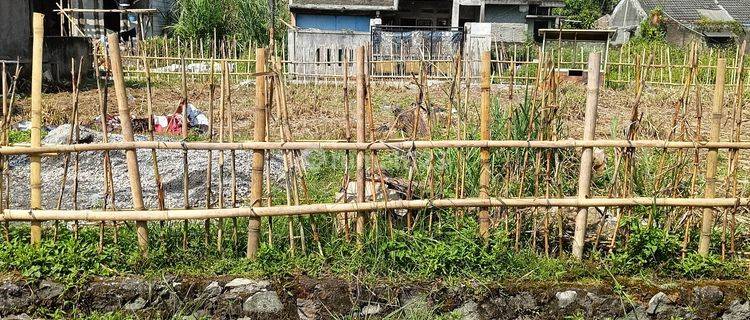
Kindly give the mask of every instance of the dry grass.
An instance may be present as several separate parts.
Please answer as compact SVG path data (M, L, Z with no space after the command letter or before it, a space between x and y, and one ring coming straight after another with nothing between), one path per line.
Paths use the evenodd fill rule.
M290 84L286 90L293 134L296 139L321 139L332 140L345 138L345 113L343 105L343 86L339 84L320 85L304 84ZM643 119L639 136L644 139L666 139L670 130L675 104L680 95L680 88L647 87L639 106ZM633 100L633 89L603 89L601 93L597 131L598 138L623 138L630 116ZM406 84L382 84L376 83L372 86L374 123L381 130L391 126L395 117L393 106L407 111L418 96L417 86ZM580 138L583 119L583 107L585 103L585 89L582 85L568 84L561 87L561 115L566 123L566 130L560 138ZM233 119L238 139L250 138L253 123L252 112L254 105L254 87L236 84L232 88ZM43 95L44 124L54 126L69 122L74 97L69 91ZM168 115L173 113L181 98L180 85L155 85L153 96L154 112L158 115ZM80 117L85 125L93 125L99 113L97 90L93 85L80 93ZM207 83L195 82L188 85L189 99L196 107L207 112L209 108L209 87ZM142 85L137 84L127 88L134 116L144 117L146 113L146 90ZM449 111L448 91L449 83L440 83L429 86L429 97L435 109ZM524 97L524 88L517 88L512 104L508 99L507 88L493 88L493 94L503 108L518 106ZM707 138L710 119L711 92L704 88L702 92L702 136ZM731 114L733 94L729 91L726 96L722 136L728 140L732 123ZM467 106L469 122L476 122L479 97L477 89L473 86L468 92L469 101ZM28 120L30 100L25 98L18 100L14 121ZM695 105L691 104L685 112L692 131L695 124ZM351 122L354 127L355 98L356 94L353 83L350 88ZM114 90L109 89L109 113L117 114ZM278 138L278 119L272 118L270 124L272 139ZM219 92L218 87L215 92L214 103L215 117L218 122ZM746 129L742 135L744 139L750 139L750 133ZM750 110L744 108L744 118L750 118ZM685 139L692 140L692 134ZM467 93L464 87L462 95Z

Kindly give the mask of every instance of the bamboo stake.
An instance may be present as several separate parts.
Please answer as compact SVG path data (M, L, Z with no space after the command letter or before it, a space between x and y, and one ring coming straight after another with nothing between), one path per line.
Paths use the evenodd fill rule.
M600 72L600 53L596 52L592 52L589 56L587 95L584 125L584 140L593 140L595 137L595 129L596 123L599 88ZM578 186L578 198L581 199L590 197L593 156L593 149L589 148L585 148L581 157ZM575 258L580 260L583 256L583 251L585 244L586 227L588 212L588 208L580 208L576 217L576 221L572 253Z
M357 82L357 97L356 126L357 124L356 138L358 143L365 143L365 82L365 49L363 45L357 48L356 56L357 60L356 80ZM356 156L356 181L357 203L361 203L365 201L365 156L364 151L357 151ZM357 245L361 247L363 241L366 215L358 211L356 223Z
M226 63L222 63L221 77L219 119L219 142L224 143L225 118L226 100L226 94L225 96L226 89L225 85L226 69L225 71ZM224 166L225 160L224 155L224 151L220 151L219 156L219 208L225 208L224 181ZM223 220L219 219L217 222L217 251L222 252L223 233L224 231Z
M343 72L344 76L343 83L343 94L345 114L345 134L346 142L351 142L352 137L351 126L351 121L349 99L349 59L348 55L345 55L344 60L344 68ZM345 160L344 175L342 183L342 191L344 195L344 200L347 201L350 179L350 151L346 149L345 156ZM349 218L349 212L344 212L344 224L345 238L348 243L351 240Z
M482 79L481 86L481 100L480 123L480 137L484 140L490 140L490 124L492 121L490 113L490 51L484 51L481 57L482 62L481 69L481 75ZM482 148L480 151L480 167L479 192L480 198L489 198L489 186L491 177L490 166L490 152L489 148ZM489 211L487 207L480 208L478 217L479 221L479 234L486 246L489 241Z
M185 56L181 54L181 76L182 90L181 131L183 142L188 140L188 127L187 110L189 102L188 103ZM183 205L186 210L190 208L189 195L189 178L188 155L188 151L184 148L182 152L183 176ZM183 223L183 250L187 250L188 246L188 241L189 223L186 219ZM180 47L178 44L178 50L179 52ZM178 39L178 43L179 45L179 37Z
M118 107L122 129L123 140L131 143L134 139L131 116L128 104L126 91L121 62L119 44L119 36L115 33L110 33L108 37L110 60L117 99ZM135 150L127 150L126 155L133 205L135 210L144 210L139 169L138 164L137 154ZM136 224L139 248L143 257L147 257L148 251L148 231L146 221L137 220Z
M225 75L226 97L226 103L229 120L229 142L234 143L234 116L232 104L231 85L231 80L229 76L228 63L224 62L227 71ZM231 168L231 207L236 207L238 202L237 185L236 162L236 150L230 150ZM234 250L236 251L238 244L238 222L236 218L232 218L232 237L231 235Z
M254 129L254 141L265 141L266 137L266 114L267 108L266 99L266 78L264 75L256 76L256 90L255 109L254 116L255 120ZM256 149L253 153L251 196L250 200L252 207L258 207L262 206L263 184L264 156L264 150ZM259 238L260 218L253 217L249 219L248 231L247 258L254 260L256 259L259 242ZM259 47L256 51L256 72L266 72L266 49Z
M77 125L76 122L78 116L79 96L79 91L78 87L81 79L81 66L79 63L78 77L76 77L75 66L75 59L71 57L71 81L74 98L73 105L70 117L70 126L66 143L68 144L72 144ZM56 207L57 210L60 210L62 206L62 201L67 181L68 174L71 157L71 153L66 153L63 168L63 174L60 183ZM53 242L57 241L58 233L58 223L56 220L53 229Z
M6 117L9 111L9 100L8 96L9 92L7 74L6 63L2 61L2 108L0 111L0 119L2 124L0 127L0 147L6 146L8 142L8 138L6 132L6 128L7 124ZM5 175L7 174L6 163L6 157L0 155L0 209L5 209L5 201L4 196L6 187L5 180ZM3 230L5 241L10 243L9 229L9 225L7 222L3 224Z
M733 114L732 141L737 142L741 140L741 130L743 118L742 112L745 86L743 82L745 78L744 73L745 68L744 64L745 58L745 53L747 42L743 40L738 52L738 57L736 61L736 77L735 96L733 110ZM728 179L732 179L731 193L733 197L738 197L738 173L737 169L739 161L739 153L737 149L731 149L729 157L729 170ZM735 249L736 218L737 206L732 211L732 220L730 226L730 246L729 250L731 255L735 254ZM724 257L725 243L722 249L722 259ZM722 240L723 238L724 232L722 232Z
M215 69L213 57L214 58L217 52L212 52L210 64L209 93L209 128L208 126L209 143L213 142L214 105L215 75L214 76ZM206 198L206 208L210 209L212 206L212 158L212 153L209 149L207 156ZM210 231L210 220L204 220L204 244L208 246ZM223 176L223 172L221 168L219 169L220 183L220 202L223 202L223 184L221 180ZM223 76L224 69L222 70L222 78ZM220 127L220 132L224 128ZM223 125L223 117L221 120ZM223 155L223 150L220 154ZM223 98L223 91L222 93L222 100ZM224 142L221 139L220 142Z
M42 84L43 44L44 30L44 15L39 13L33 13L33 40L32 63L31 113L31 147L41 147L42 104L41 98ZM41 187L42 182L41 177L41 159L40 155L30 156L30 205L31 209L41 209L42 204ZM31 244L37 246L40 244L42 230L41 221L31 220L30 237Z
M149 141L154 141L155 137L154 130L154 122L153 107L150 65L145 50L142 53L143 66L145 71L146 93L148 128L148 137ZM156 149L151 148L151 160L153 168L154 180L156 188L157 200L157 206L160 210L164 210L165 206L165 199L164 190L160 173ZM160 221L160 239L162 244L164 243L165 223ZM138 33L140 41L143 41L141 33Z
M696 113L696 123L693 138L693 142L699 142L703 140L701 130L702 132L702 106L701 87L698 82L699 80L699 70L696 70L695 77L696 86L695 87L695 96L694 100ZM692 212L692 208L688 208L687 219L681 248L681 252L683 259L687 253L687 247L690 240L690 236L694 215ZM691 174L690 187L690 194L696 194L696 191L698 172L700 164L700 154L698 149L695 149L693 155L693 166Z
M102 141L105 145L109 143L108 137L107 118L107 78L106 76L102 90L101 78L98 60L94 58L95 64L95 72L99 106L100 116L100 124L102 132ZM103 210L107 211L107 204L108 198L111 198L112 206L115 207L115 202L113 181L111 171L111 161L109 151L103 151L103 177L104 189ZM104 222L99 223L99 241L98 252L103 251L104 241ZM115 231L114 241L117 241L116 223L114 223ZM104 58L108 60L108 55L105 51ZM97 52L98 46L95 46L93 51Z
M717 59L716 79L713 100L712 110L710 140L714 142L719 141L721 132L722 108L724 104L724 91L725 83L726 61L725 57ZM698 252L702 256L707 256L709 252L710 240L714 217L715 209L705 208L703 214ZM705 198L712 198L715 196L716 186L716 176L718 156L718 149L712 148L708 150L707 159L707 165L705 189Z

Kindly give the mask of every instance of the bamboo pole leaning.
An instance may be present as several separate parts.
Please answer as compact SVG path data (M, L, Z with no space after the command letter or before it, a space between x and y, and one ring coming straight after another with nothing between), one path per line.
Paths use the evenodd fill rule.
M109 143L107 123L107 82L108 76L106 76L103 85L101 82L100 66L98 60L94 59L95 63L94 65L98 98L100 117L100 123L102 134L102 141L105 145ZM107 203L111 198L112 207L115 207L115 203L114 186L111 169L111 162L109 150L103 150L103 183L104 187L103 208L106 211L108 207ZM102 253L104 244L104 221L99 223L99 242L98 251ZM117 242L117 226L115 222L114 242ZM99 48L97 44L94 49L95 53ZM104 57L107 58L108 54L105 52ZM109 74L105 70L105 75Z
M128 104L125 82L122 70L122 62L120 57L119 36L116 32L108 34L109 53L113 79L116 93L118 108L122 130L123 140L127 142L134 142L134 137L130 110ZM140 175L136 150L126 150L126 156L127 166L133 204L134 210L144 210L144 206L142 194ZM148 233L147 222L143 220L136 220L136 225L139 249L144 257L148 256Z

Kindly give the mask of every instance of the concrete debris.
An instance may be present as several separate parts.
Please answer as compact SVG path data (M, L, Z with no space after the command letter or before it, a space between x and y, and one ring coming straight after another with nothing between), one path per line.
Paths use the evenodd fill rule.
M101 209L105 201L104 182L103 152L80 152L79 157L78 192L78 208L83 210L90 209ZM172 208L183 206L183 183L182 150L157 150L157 157L165 198L165 207ZM29 160L27 156L12 156L9 161L10 180L11 208L18 209L28 208L30 188L29 177ZM44 208L55 208L64 169L64 154L42 157L42 183L43 187L42 204ZM205 207L205 187L208 151L188 151L189 199L192 207ZM124 151L109 151L111 160L115 194L116 208L132 208L132 202ZM137 152L145 205L149 208L157 208L157 193L151 156L151 150L142 149ZM252 151L236 151L237 194L240 201L249 196L251 175ZM272 183L277 184L284 180L283 161L279 154L271 154L270 163L266 163L266 170L270 170ZM218 204L219 151L212 151L212 204L215 208ZM63 200L62 209L72 208L71 195L75 175L73 162L71 158ZM62 141L66 141L70 126L64 125L50 132L43 140L43 144L58 144ZM227 199L231 198L231 157L225 152L224 192ZM81 137L85 137L93 143L102 142L102 134L81 126ZM109 134L109 142L123 142L122 134ZM179 141L176 137L156 136L157 141ZM146 141L148 137L136 134L135 141Z
M566 290L568 291L558 292L555 295L558 301L558 306L561 308L565 308L575 302L577 298L577 292L572 290Z
M185 69L185 73L206 73L211 71L211 67L210 63L200 62L202 63L194 63L186 64ZM152 72L156 73L163 72L182 72L182 64L173 64L169 65L152 69ZM222 64L215 61L214 66L214 73L222 73ZM236 63L228 63L228 71L233 73L236 69Z

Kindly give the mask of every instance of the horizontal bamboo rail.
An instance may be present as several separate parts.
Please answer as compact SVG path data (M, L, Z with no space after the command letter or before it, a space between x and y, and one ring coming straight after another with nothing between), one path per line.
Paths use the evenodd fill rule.
M251 141L230 143L146 141L60 145L47 145L40 147L12 146L0 148L0 155L16 155L49 154L53 155L61 153L141 149L176 150L352 150L397 150L447 148L549 148L553 149L572 148L655 148L678 149L750 149L750 141L744 142L732 142L728 141L708 142L653 140L571 140L554 141L526 140L453 140L374 142L370 143L318 141L272 142L257 142Z
M323 214L349 212L363 212L367 211L408 209L412 210L434 208L507 207L622 207L645 206L683 207L710 208L744 206L750 205L750 198L664 198L642 197L620 198L590 198L582 199L575 197L568 198L476 198L417 200L396 200L390 201L317 204L267 207L249 207L216 209L134 210L105 211L87 210L37 210L7 209L3 211L0 221L33 221L63 220L70 221L76 220L87 221L150 221L206 219L241 217L268 217L292 215Z

